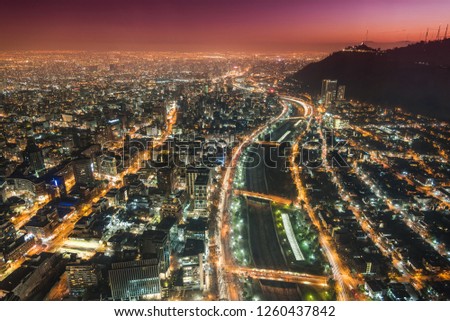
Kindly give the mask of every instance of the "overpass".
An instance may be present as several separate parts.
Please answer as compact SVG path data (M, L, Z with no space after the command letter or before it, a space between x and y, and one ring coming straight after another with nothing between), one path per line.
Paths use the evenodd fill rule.
M280 145L281 144L275 141L261 141L259 140L255 142L256 144L263 145L267 145L274 146L276 147Z
M304 110L305 111L304 115L305 119L307 117L311 117L313 114L313 109L311 105L307 103L303 100L299 100L298 98L289 96L280 96L281 99L292 103L295 103L301 106Z
M289 205L293 203L292 199L284 198L279 196L266 194L241 190L236 190L233 192L237 195L241 195L243 196L256 198L274 202L286 205Z
M293 283L310 285L324 287L328 287L328 278L325 276L321 276L295 272L279 270L263 269L248 267L228 267L227 270L231 273L246 277L251 277L257 279L286 282Z

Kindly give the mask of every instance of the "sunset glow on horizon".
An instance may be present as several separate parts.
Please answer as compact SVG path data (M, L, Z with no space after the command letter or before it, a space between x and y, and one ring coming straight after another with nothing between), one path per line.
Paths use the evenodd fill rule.
M321 0L282 0L278 1L260 0L236 1L177 0L159 1L129 0L65 1L45 0L39 1L20 0L2 4L0 12L0 50L31 49L100 49L125 50L129 49L186 50L283 50L323 49L366 40L378 42L415 41L423 40L427 29L430 37L435 37L440 25L442 34L450 18L450 2L441 0L422 1L414 0L358 0L329 1Z

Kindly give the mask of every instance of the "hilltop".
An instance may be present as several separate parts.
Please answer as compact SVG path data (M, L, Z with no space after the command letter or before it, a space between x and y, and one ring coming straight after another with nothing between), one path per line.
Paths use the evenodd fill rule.
M420 42L403 47L386 50L373 49L364 44L358 46L348 47L332 54L321 61L308 65L296 73L292 77L299 82L302 90L315 94L320 92L322 79L337 79L340 84L346 85L346 97L387 106L401 106L411 112L427 115L443 119L450 119L450 39L440 41L426 42Z

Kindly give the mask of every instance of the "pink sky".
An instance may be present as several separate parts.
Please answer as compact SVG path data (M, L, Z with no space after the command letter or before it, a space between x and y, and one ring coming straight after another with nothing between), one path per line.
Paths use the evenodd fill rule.
M230 0L226 1L210 0L164 0L160 1L144 0L75 0L71 1L53 0L11 0L0 3L0 49L128 49L227 50L245 49L252 50L294 50L322 48L365 40L366 30L370 41L387 42L407 40L414 41L423 39L426 29L430 27L430 36L435 37L440 24L442 36L446 26L450 21L450 0L431 0L427 1L409 0L280 0L276 1L262 0Z

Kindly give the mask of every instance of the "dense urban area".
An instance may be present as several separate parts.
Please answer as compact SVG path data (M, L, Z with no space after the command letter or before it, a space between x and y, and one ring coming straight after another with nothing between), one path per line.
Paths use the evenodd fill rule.
M0 54L0 300L301 300L308 301L357 300L450 300L450 125L446 122L409 112L397 106L384 106L346 99L346 84L337 79L322 79L320 95L310 94L290 75L325 56L321 53L267 55L245 54L114 52L4 52ZM372 50L362 44L344 50L359 52Z

